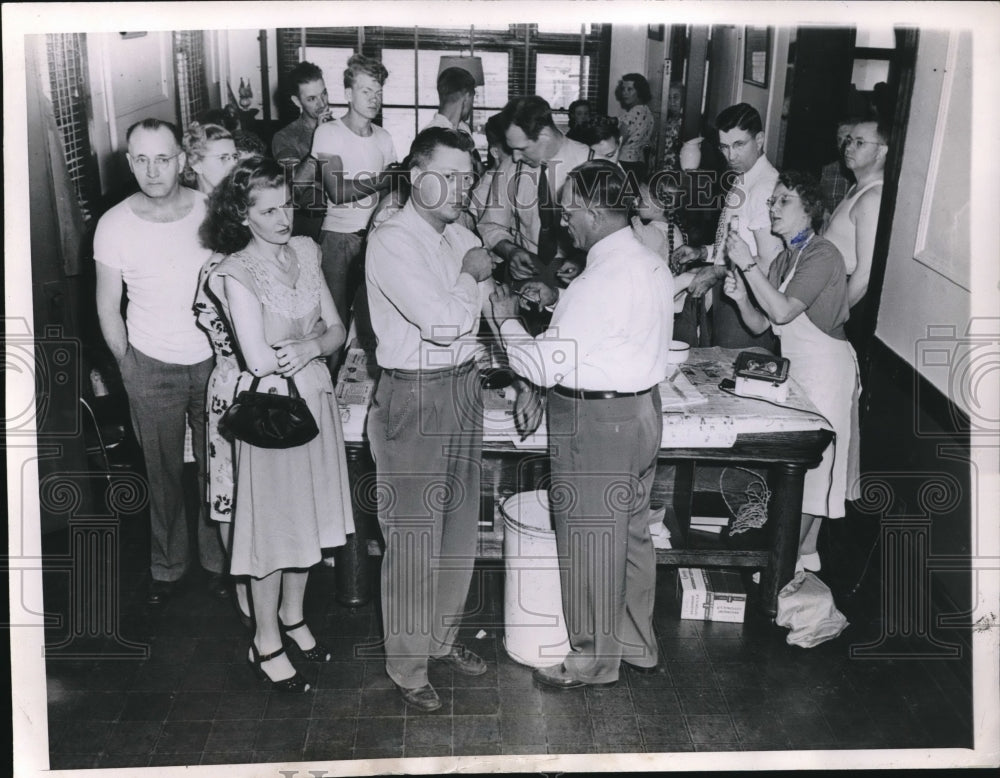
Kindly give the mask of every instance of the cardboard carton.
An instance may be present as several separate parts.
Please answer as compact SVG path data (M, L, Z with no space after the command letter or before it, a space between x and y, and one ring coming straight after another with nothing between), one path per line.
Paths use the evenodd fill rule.
M681 600L680 618L688 619L742 623L744 619L747 595L738 572L730 570L691 568L678 568L678 589Z

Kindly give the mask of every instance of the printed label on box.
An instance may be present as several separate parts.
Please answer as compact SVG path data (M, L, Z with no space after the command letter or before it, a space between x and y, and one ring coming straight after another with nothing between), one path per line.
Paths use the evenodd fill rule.
M681 596L681 619L687 619L742 623L744 619L747 596L738 573L730 570L708 570L697 568L678 568L678 586Z

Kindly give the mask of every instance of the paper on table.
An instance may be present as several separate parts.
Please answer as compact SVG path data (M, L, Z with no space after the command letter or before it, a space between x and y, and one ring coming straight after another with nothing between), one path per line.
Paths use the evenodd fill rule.
M667 411L707 402L705 397L689 380L682 370L678 369L672 377L661 382L659 386L662 408Z

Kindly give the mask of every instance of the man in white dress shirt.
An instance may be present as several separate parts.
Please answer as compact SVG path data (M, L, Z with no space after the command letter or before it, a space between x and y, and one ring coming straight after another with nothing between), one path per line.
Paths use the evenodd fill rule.
M501 112L507 146L511 152L511 158L497 169L495 198L491 196L477 226L485 245L508 261L509 275L516 282L538 277L552 284L560 263L553 260L563 254L556 197L569 171L592 157L589 147L566 137L555 125L549 104L541 97L529 96L511 99Z
M473 180L472 139L456 130L434 127L419 133L410 150L411 196L403 208L373 231L367 245L366 270L372 326L377 339L376 357L382 373L368 419L368 433L377 471L379 500L378 515L386 545L382 566L382 605L387 673L409 705L424 711L436 710L442 703L428 680L428 659L437 660L468 676L486 673L485 661L455 641L468 592L476 553L480 499L483 405L475 357L482 308L491 289L492 258L474 234L456 223L467 203Z
M673 280L667 265L633 236L624 199L626 175L614 162L594 160L571 171L561 194L562 221L578 249L587 251L587 268L559 295L548 330L532 339L517 318L517 300L502 287L491 296L492 312L514 371L547 388L551 472L550 501L561 565L562 598L571 649L563 664L534 671L538 683L562 689L616 683L623 661L638 672L655 670L658 660L653 615L656 569L648 518L649 497L662 435L662 418L658 384L666 376L666 358L672 333ZM545 306L556 301L556 291L534 280L521 289Z
M741 103L725 108L715 119L719 135L719 148L726 160L729 171L737 177L725 196L714 246L683 246L674 251L674 261L704 260L713 264L699 270L689 287L692 296L701 297L711 292L712 344L727 348L748 348L754 346L775 350L776 342L771 332L755 335L743 325L734 303L721 292L721 281L725 278L727 266L724 248L727 231L732 229L752 248L757 265L765 272L782 248L781 240L772 234L767 202L777 182L778 172L764 155L764 130L759 112L749 104Z

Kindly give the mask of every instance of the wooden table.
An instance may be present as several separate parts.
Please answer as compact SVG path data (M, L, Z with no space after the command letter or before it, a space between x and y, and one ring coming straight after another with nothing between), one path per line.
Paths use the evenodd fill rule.
M657 563L668 565L755 568L761 570L761 607L771 617L776 614L778 592L793 576L799 539L804 472L817 464L833 433L797 385L793 385L785 408L761 400L730 396L717 387L722 378L730 377L737 350L693 349L687 362L680 369L684 388L693 387L701 398L696 404L684 403L672 386L660 385L664 406L664 433L659 460L676 466L668 523L674 548L657 550ZM757 468L766 473L770 496L764 548L752 549L726 548L719 544L697 547L688 546L695 468L700 463ZM512 423L495 410L487 415L484 448L483 516L493 519L481 530L478 553L481 558L502 558L503 522L498 509L502 499L515 492L544 487L548 459L544 433L524 443L512 441ZM366 406L355 404L342 411L348 459L355 496L355 519L358 531L338 554L338 598L344 605L359 606L371 597L367 563L368 539L378 537L375 507L366 496L373 493L374 475L363 428ZM346 387L338 381L338 395Z

